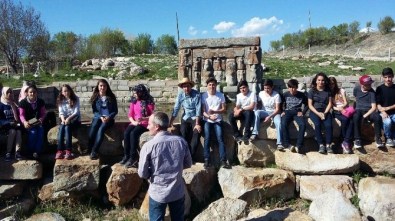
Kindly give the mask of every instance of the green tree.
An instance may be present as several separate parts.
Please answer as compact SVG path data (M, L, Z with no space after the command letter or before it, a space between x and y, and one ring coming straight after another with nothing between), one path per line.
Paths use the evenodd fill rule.
M71 32L60 32L56 34L55 34L51 43L52 43L55 57L61 60L66 59L70 59L74 58L77 54L77 49L79 38L75 33Z
M158 38L155 44L155 47L154 52L160 54L168 54L175 55L177 52L177 44L174 36L171 36L167 34L164 34Z
M40 18L40 14L36 13L32 7L25 8L20 2L16 4L11 0L0 0L0 51L4 54L8 64L10 65L14 73L18 73L18 63L23 54L27 54L29 49L33 52L32 40L35 40L39 42L40 36L43 37L49 33Z
M37 36L30 40L29 44L26 49L26 59L31 62L44 61L50 59L51 44L50 43L50 36L49 32L47 32Z
M105 28L103 29L102 29L99 35L99 40L101 48L101 55L104 57L108 57L115 56L122 53L122 49L127 46L127 41L122 31L118 30L112 30L109 28Z
M353 40L358 33L359 33L360 23L358 21L354 21L348 25L348 29L349 35Z
M138 34L137 38L133 39L131 43L133 50L134 53L137 54L141 54L145 53L148 54L153 52L153 47L154 45L152 40L151 39L151 35L146 33L142 33L144 34Z
M387 16L385 18L378 23L378 27L379 31L383 34L387 34L387 33L391 32L391 30L394 26L395 28L395 23L393 19L391 18L393 17Z
M270 45L272 49L272 50L277 51L279 51L281 49L282 43L282 42L278 40L276 41L272 41L271 40Z

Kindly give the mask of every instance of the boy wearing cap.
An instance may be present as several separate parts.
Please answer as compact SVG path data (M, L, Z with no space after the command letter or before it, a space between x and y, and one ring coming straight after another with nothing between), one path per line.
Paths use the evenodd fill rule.
M361 123L368 120L374 122L375 137L376 145L379 148L384 146L381 140L381 118L380 114L376 110L377 107L376 102L376 97L375 92L371 86L374 81L373 81L371 77L367 75L364 75L359 78L360 85L356 86L353 91L353 94L356 100L356 108L355 106L356 111L353 116L354 132L354 145L357 149L362 147L361 136Z
M386 140L386 146L395 147L395 131L391 129L395 122L395 86L393 83L394 74L392 68L383 68L382 75L384 83L377 88L376 93L377 106L380 113L383 121L383 125L384 133Z
M201 98L200 93L196 90L191 88L194 86L194 82L190 80L185 76L179 83L178 85L182 90L178 93L172 113L171 119L169 124L169 128L173 126L173 122L179 111L182 106L184 110L181 120L181 125L180 130L182 137L188 141L190 151L193 159L200 139L201 128L200 124L201 110Z
M203 120L205 121L204 128L204 133L205 137L204 142L204 168L208 168L210 165L210 138L211 130L214 129L216 136L218 144L219 151L221 163L221 167L226 168L230 168L226 158L226 152L223 139L222 120L223 119L222 114L226 112L225 102L225 98L223 93L216 91L217 84L217 80L212 77L206 81L207 87L207 92L203 93L202 97L203 113Z

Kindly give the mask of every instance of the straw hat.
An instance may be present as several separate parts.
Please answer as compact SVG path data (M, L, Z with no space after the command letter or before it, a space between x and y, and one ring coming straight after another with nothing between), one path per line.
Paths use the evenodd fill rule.
M181 81L180 80L178 86L181 87L182 87L183 84L190 84L192 88L195 84L192 80L191 82L188 77L184 77Z

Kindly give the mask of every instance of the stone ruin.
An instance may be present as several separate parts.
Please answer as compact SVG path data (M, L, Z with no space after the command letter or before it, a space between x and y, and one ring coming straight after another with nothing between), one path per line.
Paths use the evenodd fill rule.
M238 82L245 80L250 83L250 88L261 82L263 75L263 69L261 64L262 52L260 45L260 37L251 37L247 38L235 38L201 39L189 40L185 39L181 39L179 45L179 55L178 78L180 80L184 77L188 77L201 86L206 86L205 81L210 77L215 77L218 82L226 85L227 91L236 91Z

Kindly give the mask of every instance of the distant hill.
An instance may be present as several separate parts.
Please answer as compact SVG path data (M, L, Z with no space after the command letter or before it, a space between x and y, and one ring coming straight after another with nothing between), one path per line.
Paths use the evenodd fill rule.
M310 48L310 55L315 55L319 54L324 55L333 55L331 56L339 55L347 57L361 57L367 60L388 60L389 52L390 48L391 56L392 60L395 60L395 32L383 35L378 32L372 33L362 33L359 38L354 41L350 41L346 43L341 45L319 46L315 46ZM283 55L287 57L302 56L309 56L309 50L307 49L299 50L301 49L292 49L286 48L284 52L282 50L274 52L269 52L264 55L265 56L282 57Z

